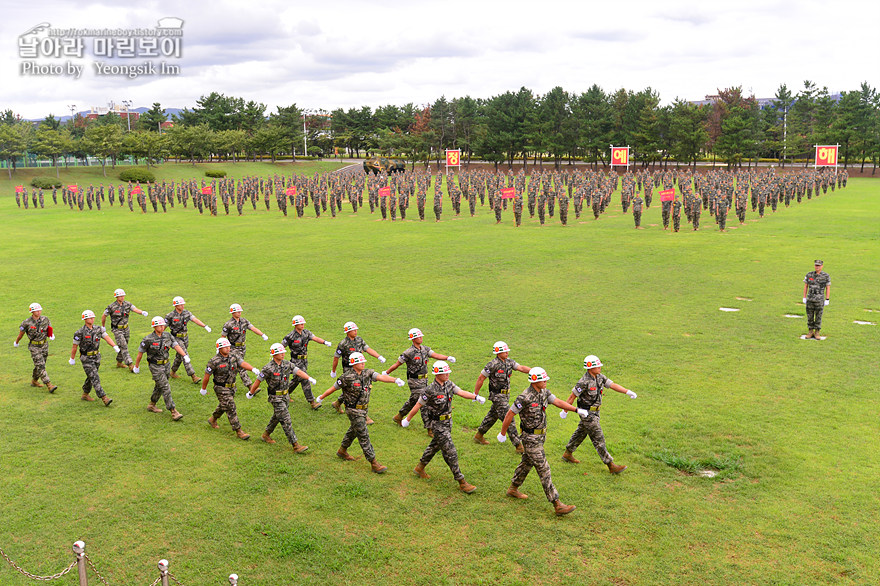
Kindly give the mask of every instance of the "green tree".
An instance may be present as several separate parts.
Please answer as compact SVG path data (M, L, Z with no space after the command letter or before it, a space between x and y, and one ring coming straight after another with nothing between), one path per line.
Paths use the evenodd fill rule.
M151 108L145 112L139 118L138 125L141 130L160 132L162 123L166 122L168 118L164 110L159 102L154 102Z
M121 127L114 124L107 124L103 125L92 125L86 131L83 140L83 146L88 154L100 158L102 162L102 172L106 178L106 162L107 158L111 158L111 164L115 168L116 159L122 151L123 143L123 133Z
M9 179L11 180L13 171L16 166L16 159L24 155L28 145L26 129L22 123L9 123L4 120L0 125L0 157L7 162L7 167ZM8 109L7 113L12 113Z
M669 131L672 155L678 160L693 163L694 169L700 152L706 147L709 136L706 126L709 108L704 106L699 106L677 98L671 107Z
M35 135L31 149L40 156L51 158L56 171L56 177L59 177L58 158L65 152L66 148L65 140L61 130L54 129L49 125L44 126L41 124Z

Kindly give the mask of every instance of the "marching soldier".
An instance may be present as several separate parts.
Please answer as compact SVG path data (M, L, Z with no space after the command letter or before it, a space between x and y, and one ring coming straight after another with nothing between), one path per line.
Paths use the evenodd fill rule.
M283 338L281 342L282 346L290 349L290 362L299 369L307 372L308 366L308 343L313 340L328 347L332 347L331 342L318 337L305 328L306 321L302 315L295 315L292 319L293 330ZM289 389L289 393L295 390L297 386L301 384L305 399L313 409L318 409L321 405L314 400L310 379L306 377L301 377L292 381Z
M225 413L233 430L239 439L246 440L251 436L242 430L238 417L234 399L236 378L239 374L239 370L249 370L259 376L260 370L244 361L241 356L231 351L232 347L230 341L224 337L220 337L216 342L217 354L207 363L201 385L200 394L204 396L207 394L207 383L213 375L214 389L219 404L207 421L214 430L219 428L217 421Z
M490 444L483 437L495 423L503 420L509 408L510 376L514 370L528 374L530 367L522 365L509 358L509 347L504 341L497 341L493 347L494 359L487 363L476 381L474 394L478 395L485 380L489 379L489 400L492 404L476 433L474 437L475 442L484 445ZM511 438L517 452L522 453L523 448L519 435L514 428L511 432Z
M82 400L87 401L95 401L89 394L93 387L96 394L107 407L113 402L105 393L101 384L98 372L100 365L100 342L102 338L107 344L113 347L114 352L119 353L120 349L109 336L103 326L94 326L95 314L90 310L85 310L80 317L85 324L74 333L69 365L75 365L75 358L77 347L79 347L80 362L86 375L86 379L82 387L83 391Z
M173 310L165 316L165 320L171 333L186 352L188 351L188 335L187 324L190 321L204 328L206 332L211 333L211 328L197 318L189 311L185 309L185 299L179 296L173 297ZM183 361L181 355L178 354L172 364L170 374L171 378L179 378L177 371ZM185 371L191 378L193 382L197 384L200 380L191 364L192 363L184 363Z
M596 355L589 355L584 360L584 367L587 371L572 389L569 399L569 403L573 403L577 399L578 412L581 418L577 428L571 437L562 456L562 460L576 464L580 462L572 455L585 438L589 436L600 458L612 474L618 474L625 470L627 466L615 464L612 457L607 451L604 437L599 420L599 412L604 389L608 388L624 394L633 399L637 398L637 394L613 382L600 372L602 364ZM564 419L568 412L562 411L559 416ZM582 409L586 414L581 414Z
M642 214L643 200L637 191L632 201L632 211L635 227L635 229L643 229L640 227Z
M358 326L353 322L349 321L344 324L343 329L346 337L338 344L334 357L330 377L335 379L337 367L340 360L342 360L343 374L352 368L348 359L351 353L355 352L366 353L378 359L380 363L384 364L387 360L377 352L368 346L362 338L358 334ZM341 414L345 413L341 399L333 403L334 408ZM368 424L374 423L372 419L366 417Z
M179 421L184 416L177 411L171 393L171 388L168 379L170 371L169 356L169 348L173 350L182 357L184 363L188 365L191 361L185 350L181 346L178 340L165 330L167 326L165 319L160 316L156 316L150 321L154 331L142 339L132 371L135 375L139 373L139 365L145 353L154 386L147 410L154 413L161 413L162 409L156 406L159 396L163 397L166 407L170 411L173 421Z
M580 415L582 411L555 397L547 388L549 377L543 368L536 367L529 370L530 386L518 396L504 418L501 430L497 437L500 443L506 441L508 431L515 416L519 414L524 450L521 461L515 471L511 484L506 494L512 498L527 499L527 495L518 490L533 467L536 469L546 496L553 505L557 516L565 515L575 510L576 506L563 504L555 487L552 482L550 468L547 462L544 447L546 435L546 410L548 403L566 411L577 411Z
M830 304L830 276L823 269L823 261L817 259L814 263L814 271L807 273L804 279L804 296L802 300L806 307L809 333L806 338L821 339L819 334L824 307Z
M110 317L112 334L120 351L116 356L117 368L131 368L132 360L128 350L128 346L130 338L130 333L128 320L131 312L138 313L145 317L149 316L148 312L139 309L125 299L126 294L124 290L120 288L114 291L115 301L106 307L102 315L101 326L105 326L106 318Z
M318 382L291 362L284 359L285 347L279 343L274 343L270 348L269 354L272 358L259 372L255 381L246 395L248 399L252 398L258 391L261 381L267 380L267 387L268 401L273 407L273 415L260 439L269 444L276 444L271 435L276 426L280 423L295 453L304 453L309 447L299 443L293 430L289 409L290 376L296 376L312 384Z
M378 462L371 444L367 428L367 414L372 386L375 381L395 383L401 388L405 384L403 380L378 373L365 367L366 359L361 352L353 352L348 355L348 368L336 382L317 398L318 403L337 390L342 390L342 401L351 424L344 436L340 447L337 452L337 456L346 461L356 460L347 451L356 437L370 466L373 472L380 474L387 472L387 467Z
M433 364L432 369L434 381L425 387L417 402L400 423L406 428L417 411L421 410L433 431L432 439L414 470L415 474L424 479L430 478L424 470L438 451L442 452L443 457L459 486L460 490L467 494L473 493L477 488L467 482L459 467L457 451L453 442L451 433L452 429L452 399L454 394L484 404L485 398L463 390L449 380L451 369L447 362L440 360Z
M672 212L673 228L674 232L678 232L680 228L681 218L681 212L682 204L677 195L673 202L672 207Z
M32 315L21 323L19 333L14 343L14 347L19 347L19 343L23 336L28 336L28 348L31 354L34 365L31 386L36 387L41 387L45 384L51 394L59 387L51 382L46 370L46 362L48 355L48 342L55 339L49 317L42 316L42 306L38 303L33 303L28 307Z
M249 330L262 337L263 341L268 341L268 336L255 327L246 319L241 317L243 310L241 304L233 303L228 310L232 317L224 324L221 335L231 343L231 353L237 356L240 362L244 361L246 350L246 335ZM244 369L239 372L242 382L248 387L252 384L249 376L246 371L252 369Z

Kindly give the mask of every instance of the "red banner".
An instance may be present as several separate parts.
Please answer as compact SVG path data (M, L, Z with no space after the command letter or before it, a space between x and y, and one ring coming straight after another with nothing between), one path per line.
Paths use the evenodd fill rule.
M501 195L501 199L513 199L515 196L515 187L509 187L507 188L502 188L500 191Z
M131 193L134 195L140 195L143 193L143 189L139 186L136 186L131 189Z
M628 166L629 151L629 147L612 147L611 160L611 166Z
M76 193L78 192L78 188L77 185L68 185L67 190L68 188L68 192L72 193Z
M379 189L378 193L379 197L389 197L391 194L391 188L388 186Z
M834 145L818 146L817 144L815 155L815 166L836 166L838 158L838 146Z
M675 194L675 189L674 188L670 189L659 191L661 202L668 201L673 201Z
M25 192L25 188L21 185L17 186L16 185L15 192L18 193L23 193Z
M210 186L206 186L201 189L201 193L204 195L212 195L212 189Z
M287 196L296 196L297 194L297 189L294 185L294 187L291 187L287 188L286 193Z
M460 166L460 159L461 153L460 149L446 149L446 167L455 166Z

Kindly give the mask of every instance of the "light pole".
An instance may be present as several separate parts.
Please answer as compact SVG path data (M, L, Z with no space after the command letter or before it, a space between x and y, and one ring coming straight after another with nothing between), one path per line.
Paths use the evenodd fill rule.
M129 100L124 100L121 102L125 105L126 111L126 115L128 126L128 130L130 133L131 129L130 118L130 113L129 108L132 102Z
M68 109L70 110L71 114L71 124L73 123L74 115L74 113L76 106L75 104L71 104L73 105L68 105Z
M303 109L303 122L304 144L304 151L303 155L304 157L308 155L307 148L307 136L306 117L307 113L311 113L308 111Z

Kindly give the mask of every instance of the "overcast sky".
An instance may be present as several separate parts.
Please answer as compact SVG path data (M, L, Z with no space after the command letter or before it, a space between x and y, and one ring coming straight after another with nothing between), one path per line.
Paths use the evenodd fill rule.
M875 62L880 46L880 3L875 0L651 1L647 0L490 2L481 0L409 1L292 0L251 2L214 0L70 3L59 1L5 2L0 28L0 106L28 118L68 115L70 103L79 111L128 99L133 108L159 102L165 107L192 107L200 96L214 91L263 102L270 111L293 103L311 109L429 103L439 97L487 97L524 86L540 94L558 85L571 92L583 92L595 83L607 91L653 87L666 104L677 98L700 99L721 87L739 86L758 97L772 97L781 82L797 91L807 78L833 92L856 89L863 80L880 87L880 69ZM43 22L54 28L151 28L164 16L183 19L181 58L148 57L110 60L92 55L94 38L86 38L83 57L22 59L19 37ZM96 74L95 61L125 65L170 63L181 68L178 76L147 75L134 79ZM81 77L22 74L27 63L66 67L67 62L84 67Z

